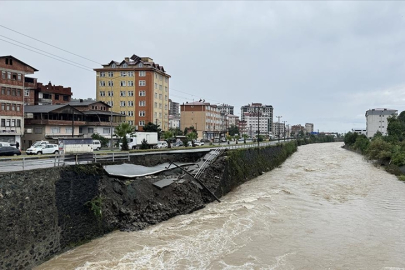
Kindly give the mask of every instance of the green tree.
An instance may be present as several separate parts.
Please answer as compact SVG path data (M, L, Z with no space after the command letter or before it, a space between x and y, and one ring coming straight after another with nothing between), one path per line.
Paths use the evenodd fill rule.
M235 134L239 134L239 128L235 125L231 125L228 129L229 135L231 136L235 136Z
M157 132L158 136L158 139L160 139L160 135L161 131L160 125L153 124L152 122L148 122L143 128L144 131L147 132Z
M358 136L359 135L355 132L349 132L345 134L344 141L345 145L351 146L355 143Z
M181 128L170 128L169 131L172 132L173 136L180 135L180 136L184 134L180 129Z
M248 135L247 134L243 134L244 144L246 144L246 140L248 137Z
M163 132L163 138L168 144L168 148L171 148L171 139L173 138L173 134L172 131L168 130L170 131L167 131Z
M238 143L240 138L241 138L239 134L238 134L234 136L236 143L237 145Z
M354 148L354 149L358 150L363 154L367 152L370 143L369 139L364 135L363 134L359 136L358 136L353 146Z
M135 127L127 123L124 122L115 128L115 135L121 138L122 138L122 150L128 151L128 145L127 136L128 134L132 134L135 130Z
M191 132L187 133L186 137L187 139L187 143L186 141L185 146L188 146L188 141L191 141L192 145L192 147L195 147L195 143L194 142L197 138L197 133L195 132Z
M394 140L397 140L402 139L405 128L405 126L396 116L392 116L387 119L388 121L387 131L388 135L389 136L393 137Z
M368 158L373 160L377 160L381 163L387 163L390 161L392 154L392 145L381 138L375 138L375 139L371 141L366 153Z

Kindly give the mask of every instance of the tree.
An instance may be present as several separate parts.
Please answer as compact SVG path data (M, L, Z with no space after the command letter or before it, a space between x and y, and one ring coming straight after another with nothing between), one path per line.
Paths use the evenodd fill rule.
M185 146L187 146L189 140L190 142L191 140L193 148L195 146L194 144L194 139L195 141L198 137L198 134L196 128L195 130L194 126L190 126L192 127L186 127L184 131L184 133L186 137L186 141L184 143Z
M239 134L239 128L235 125L231 125L228 129L228 131L230 136L236 136L234 135Z
M395 140L399 140L401 138L404 131L404 125L396 116L392 116L387 119L388 120L388 124L387 129L388 136L392 136Z
M195 126L189 126L191 127L186 127L184 130L184 135L187 136L187 134L192 132L197 134L198 136L197 130L193 127Z
M379 162L383 163L388 163L391 158L392 154L392 146L390 143L386 142L381 138L376 138L370 142L370 144L367 150L367 155L369 159L381 161Z
M171 148L171 140L169 140L173 138L173 133L169 130L170 131L165 131L163 134L163 138L168 144L168 148Z
M184 134L180 129L181 128L170 128L169 131L172 132L173 136L180 135L180 136Z
M115 135L121 138L122 138L122 150L128 151L128 145L127 136L128 134L132 134L135 130L135 127L127 123L124 122L115 128Z
M238 134L234 136L235 140L236 140L236 144L238 144L239 139L241 138L240 135L239 136Z
M358 136L359 135L355 132L349 132L345 134L344 141L345 145L351 146L355 143Z
M160 125L153 124L152 122L148 122L143 128L144 131L147 132L157 132L158 134L158 139L160 139L160 135L161 131Z
M246 140L248 137L248 135L247 134L243 134L244 144L246 144Z

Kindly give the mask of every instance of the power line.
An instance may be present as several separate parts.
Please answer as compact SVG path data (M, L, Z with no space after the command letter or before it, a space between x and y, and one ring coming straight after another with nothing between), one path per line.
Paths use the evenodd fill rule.
M45 56L56 60L73 66L83 69L87 71L93 72L93 70L90 70L86 68L84 68L80 66L78 66L74 64L61 60L45 54L41 53L37 51L33 50L30 49L17 44L15 44L11 42L6 40L0 39L0 40L8 43L25 49Z
M92 68L81 64L70 60L59 56L45 51L34 47L18 41L2 35L0 35L0 36L8 39L23 45L34 49L48 54L62 59L66 61L68 61L77 65L79 65L86 68L92 69Z
M87 60L97 64L102 65L102 64L85 57L79 55L66 50L53 45L40 40L22 33L7 27L2 25L0 25L0 27L2 27L9 30L10 31L14 32L19 34L37 41L42 43L60 50L76 56Z

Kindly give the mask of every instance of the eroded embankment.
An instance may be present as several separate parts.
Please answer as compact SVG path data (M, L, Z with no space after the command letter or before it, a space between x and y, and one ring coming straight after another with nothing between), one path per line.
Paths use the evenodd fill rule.
M107 175L100 164L91 164L4 174L0 174L0 239L0 269L28 269L63 251L116 229L138 230L181 214L186 214L201 208L206 204L214 200L208 192L202 189L188 176L178 169L170 172L164 172L158 175L141 177L134 179L122 179ZM279 165L290 155L298 149L295 141L286 144L258 149L244 149L225 152L206 170L201 180L217 197L221 197L237 186ZM154 158L138 158L133 163L144 165L153 165L169 161L186 162L194 162L203 156L200 152L177 155L160 155ZM162 189L157 188L153 183L167 177L178 177L174 183Z

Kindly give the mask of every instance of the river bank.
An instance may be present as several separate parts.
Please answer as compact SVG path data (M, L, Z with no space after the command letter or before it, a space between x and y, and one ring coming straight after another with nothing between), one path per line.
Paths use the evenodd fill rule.
M202 208L214 200L212 196L179 170L170 173L170 177L176 174L181 177L173 184L160 190L152 184L168 175L163 174L141 177L134 179L123 179L107 175L100 164L90 164L61 168L41 169L23 172L0 174L1 191L0 206L0 213L3 218L0 223L0 237L3 241L0 245L0 269L29 269L59 253L115 230L138 230L178 215L187 214ZM243 149L228 151L219 157L205 172L201 180L217 197L221 197L241 184L278 166L297 150L297 142L288 143L257 149ZM178 156L168 155L164 156L160 155L154 160L137 158L139 163L157 164L171 161L194 162L201 158L201 154L190 154Z

